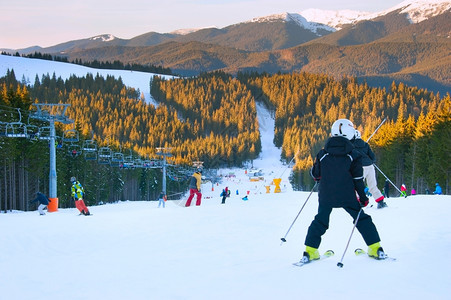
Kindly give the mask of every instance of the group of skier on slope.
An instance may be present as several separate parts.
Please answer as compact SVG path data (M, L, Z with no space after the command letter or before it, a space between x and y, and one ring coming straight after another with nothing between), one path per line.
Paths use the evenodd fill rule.
M377 187L374 166L374 155L367 143L361 140L360 134L354 127L353 123L346 119L339 119L332 125L330 138L326 142L325 146L317 154L310 174L319 185L318 192L319 203L318 212L309 226L305 242L306 247L301 261L306 263L320 258L319 248L322 236L329 227L330 214L333 208L342 208L353 218L355 226L362 236L368 247L368 256L378 259L385 259L386 255L380 244L381 239L370 215L366 214L362 209L368 205L369 200L365 192L364 178L372 194L378 204L378 208L386 207L383 196Z
M360 132L354 128L353 123L347 119L339 119L332 125L330 138L326 142L324 147L317 154L311 171L311 175L319 186L318 191L319 204L317 214L309 226L305 240L305 250L301 259L301 264L320 259L321 255L318 250L323 235L329 227L329 219L333 208L343 208L353 219L355 228L359 231L368 247L367 255L379 260L388 258L380 244L381 240L375 225L369 215L364 212L363 208L367 206L369 202L365 188L366 183L368 191L376 201L378 209L387 207L384 196L377 187L376 174L374 165L375 161L375 156L367 142L362 140ZM440 186L437 182L434 194L442 194ZM406 197L405 191L407 187L403 184L401 190L401 195ZM388 188L385 192L388 198ZM341 261L338 266L342 266Z
M79 181L77 181L75 177L71 177L70 182L72 183L71 190L71 194L73 199L75 203L76 208L80 211L80 214L87 216L91 215L87 207L84 202L84 195L85 195L83 187ZM39 202L38 211L40 215L45 215L44 211L48 205L51 201L47 196L40 192L36 192L36 198L30 201L30 204L37 202Z

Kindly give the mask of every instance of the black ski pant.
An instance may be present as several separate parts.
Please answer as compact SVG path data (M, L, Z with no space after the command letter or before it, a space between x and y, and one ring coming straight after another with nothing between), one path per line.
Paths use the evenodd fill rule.
M315 248L319 248L321 241L322 235L326 232L329 227L330 214L331 214L333 208L323 205L319 205L317 214L309 227L305 241L305 245ZM356 227L362 236L365 242L368 246L375 243L380 242L380 237L370 215L367 214L362 210L358 221ZM360 210L360 206L357 202L356 205L351 207L343 207L351 216L354 222L357 217Z

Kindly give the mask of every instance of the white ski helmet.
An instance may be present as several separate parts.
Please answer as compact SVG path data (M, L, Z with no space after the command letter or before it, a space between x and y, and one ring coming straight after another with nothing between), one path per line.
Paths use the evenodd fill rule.
M361 139L361 134L359 130L355 130L355 138L357 139Z
M331 130L331 137L340 136L347 138L349 140L351 140L355 135L356 131L353 124L350 120L346 119L339 119L333 123Z

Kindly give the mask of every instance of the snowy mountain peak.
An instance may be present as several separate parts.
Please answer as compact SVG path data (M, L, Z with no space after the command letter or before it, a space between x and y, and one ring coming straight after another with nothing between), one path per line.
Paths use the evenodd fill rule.
M395 6L386 10L366 16L361 17L356 21L372 19L389 13L400 10L399 13L402 14L407 14L407 17L411 23L419 23L430 18L444 13L447 11L451 10L451 1L447 0L406 0Z
M290 22L294 22L300 26L315 33L318 33L318 30L321 29L329 31L335 31L335 28L332 27L320 22L310 21L306 19L303 15L295 13L284 13L280 14L275 14L267 16L254 18L244 23L253 23L272 22L279 21Z
M202 29L205 29L203 28L183 28L185 29L181 29L175 30L170 32L170 34L174 34L185 35L198 31Z
M116 37L110 34L102 34L104 35L94 36L96 37L91 37L90 40L95 41L108 42L113 40L117 38Z
M408 0L399 4L396 8L402 8L402 11L399 13L407 13L411 22L414 23L418 23L423 21L427 19L441 14L451 9L451 1L447 0L413 0Z
M289 13L275 14L267 16L254 18L244 23L286 21L284 22L294 21L300 26L313 32L317 33L318 29L322 29L330 31L340 30L346 24L351 24L363 20L369 20L399 10L401 14L407 14L411 23L418 23L427 19L441 14L451 9L451 1L447 0L406 0L395 6L381 12L373 13L361 11L347 10L340 10L336 11L332 10L310 9L304 10L299 13Z
M362 11L346 10L340 10L336 11L332 10L308 9L300 12L303 17L310 22L316 22L314 23L324 24L337 30L341 29L343 25L353 23L356 19L362 18L371 14L372 13Z

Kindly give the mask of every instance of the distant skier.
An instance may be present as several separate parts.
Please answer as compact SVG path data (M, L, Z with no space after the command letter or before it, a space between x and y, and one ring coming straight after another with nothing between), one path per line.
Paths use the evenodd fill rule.
M401 186L401 192L400 196L405 197L406 199L407 195L407 189L405 184L403 183Z
M360 131L356 130L355 133L355 137L351 141L357 151L358 150L362 155L362 160L364 179L369 189L369 193L372 195L375 200L378 209L383 208L388 206L384 201L384 196L380 191L377 186L376 172L374 166L376 159L375 155L371 149L368 143L362 140Z
M197 197L196 202L196 206L200 206L201 204L201 200L202 196L201 191L202 169L200 168L199 168L194 172L194 173L190 179L189 186L190 191L190 195L185 205L187 207L189 207L194 196L196 195Z
M311 170L311 175L315 181L319 181L319 191L318 189L319 201L318 212L308 229L307 235L305 241L306 248L301 261L305 263L310 261L319 259L320 255L318 249L321 242L321 238L329 227L330 214L333 208L343 208L347 213L351 215L354 221L359 217L356 227L361 234L365 242L368 246L368 256L378 259L385 258L385 254L383 249L380 244L380 238L376 227L372 221L371 216L364 212L363 207L367 206L369 201L364 191L362 160L362 154L354 148L350 140L355 136L355 130L352 122L346 119L339 119L332 124L331 132L331 136L326 142L325 147L318 152L313 166ZM356 192L358 193L359 199L357 199Z
M44 209L46 208L51 201L47 196L42 193L38 192L36 193L36 197L34 200L30 201L30 204L37 202L39 202L38 210L40 215L45 215Z
M435 191L433 192L434 194L441 195L442 193L442 189L439 184L440 183L436 183L435 186Z
M230 197L230 191L227 186L225 189L223 189L220 196L222 196L222 200L221 204L225 204L225 201L227 197Z
M80 211L80 214L87 215L85 216L90 215L90 213L84 202L83 197L84 199L84 189L80 182L75 179L77 178L73 177L72 176L70 180L72 184L71 191L71 192L73 199L74 199L76 208Z
M159 195L158 199L159 199L158 209L162 204L163 208L165 208L165 203L167 200L167 198L164 192L163 190Z

